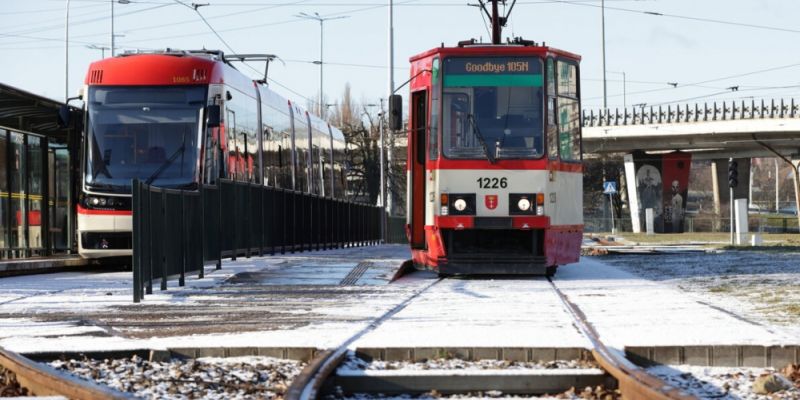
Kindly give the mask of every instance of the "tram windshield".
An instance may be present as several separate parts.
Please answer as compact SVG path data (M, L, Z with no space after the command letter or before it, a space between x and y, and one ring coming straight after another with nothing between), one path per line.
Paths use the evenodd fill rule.
M535 158L543 154L543 89L542 60L536 57L449 57L443 61L442 131L444 155L449 158L465 159L486 158L493 162L498 159Z
M85 181L89 189L108 192L130 193L131 180L135 178L157 186L175 188L192 188L196 186L199 126L202 109L206 102L205 87L201 86L167 87L91 87L89 91Z

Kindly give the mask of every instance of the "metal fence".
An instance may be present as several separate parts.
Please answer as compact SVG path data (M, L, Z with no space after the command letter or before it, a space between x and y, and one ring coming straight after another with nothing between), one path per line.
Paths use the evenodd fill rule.
M386 242L396 244L408 244L408 239L406 235L406 216L389 216L387 219L387 235Z
M258 255L359 246L377 244L381 237L381 208L289 190L266 187L254 184L222 180L216 186L204 185L197 191L167 189L153 186L134 180L132 193L133 225L133 302L140 302L145 294L152 294L153 282L160 279L160 290L166 290L168 277L178 277L179 287L184 285L187 274L204 275L204 266L210 262L220 269L223 256L235 260L239 256Z

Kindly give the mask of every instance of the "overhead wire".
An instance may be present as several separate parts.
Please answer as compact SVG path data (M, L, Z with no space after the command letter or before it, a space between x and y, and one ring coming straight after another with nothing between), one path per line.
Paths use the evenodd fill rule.
M204 17L197 8L186 4L179 0L174 0L175 2L191 9L196 12L198 16L202 19L205 24L213 33L223 44L229 50L233 53L237 53L233 48L219 33ZM295 91L279 82L274 79L267 76L267 80L274 83L279 86L304 99L308 101L313 101L305 96ZM260 75L261 71L259 71L248 63L243 61L242 64Z

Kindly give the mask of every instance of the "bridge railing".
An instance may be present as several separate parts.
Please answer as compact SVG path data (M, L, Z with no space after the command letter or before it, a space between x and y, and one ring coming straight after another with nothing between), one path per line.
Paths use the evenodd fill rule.
M648 108L642 107L635 107L622 109L592 110L582 110L582 123L584 127L622 126L673 123L691 123L698 122L744 120L782 118L800 118L800 104L796 103L794 99L788 102L782 99L778 101L773 100L769 102L752 100L748 102L744 101L718 102L691 105L687 104L683 105L652 106Z
M360 246L376 244L381 240L381 208L317 195L247 183L221 180L218 185L202 185L201 190L181 190L160 188L134 180L132 193L133 245L133 301L140 302L148 294L152 294L154 281L159 281L161 290L166 290L168 279L178 277L178 286L184 286L186 277L194 274L203 279L205 265L212 264L220 270L223 256L235 260L239 256L263 255L290 252Z

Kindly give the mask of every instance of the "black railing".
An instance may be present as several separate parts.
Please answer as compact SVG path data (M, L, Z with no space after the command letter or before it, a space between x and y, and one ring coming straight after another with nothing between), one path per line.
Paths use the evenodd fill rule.
M751 101L713 103L709 104L653 106L649 107L638 107L610 110L583 110L582 121L584 127L592 127L678 123L691 123L696 122L783 118L800 118L800 106L792 98L788 103L782 99L778 103L774 100L768 103L763 100L759 102Z
M183 286L187 275L196 274L202 279L206 264L212 263L220 270L222 257L229 257L234 261L237 257L347 247L377 244L381 238L381 208L289 190L266 187L260 185L222 180L216 186L205 185L198 191L168 189L152 186L133 180L133 302L140 302L145 294L152 294L154 280L160 280L160 290L167 290L167 282L170 277L178 277L179 286Z

